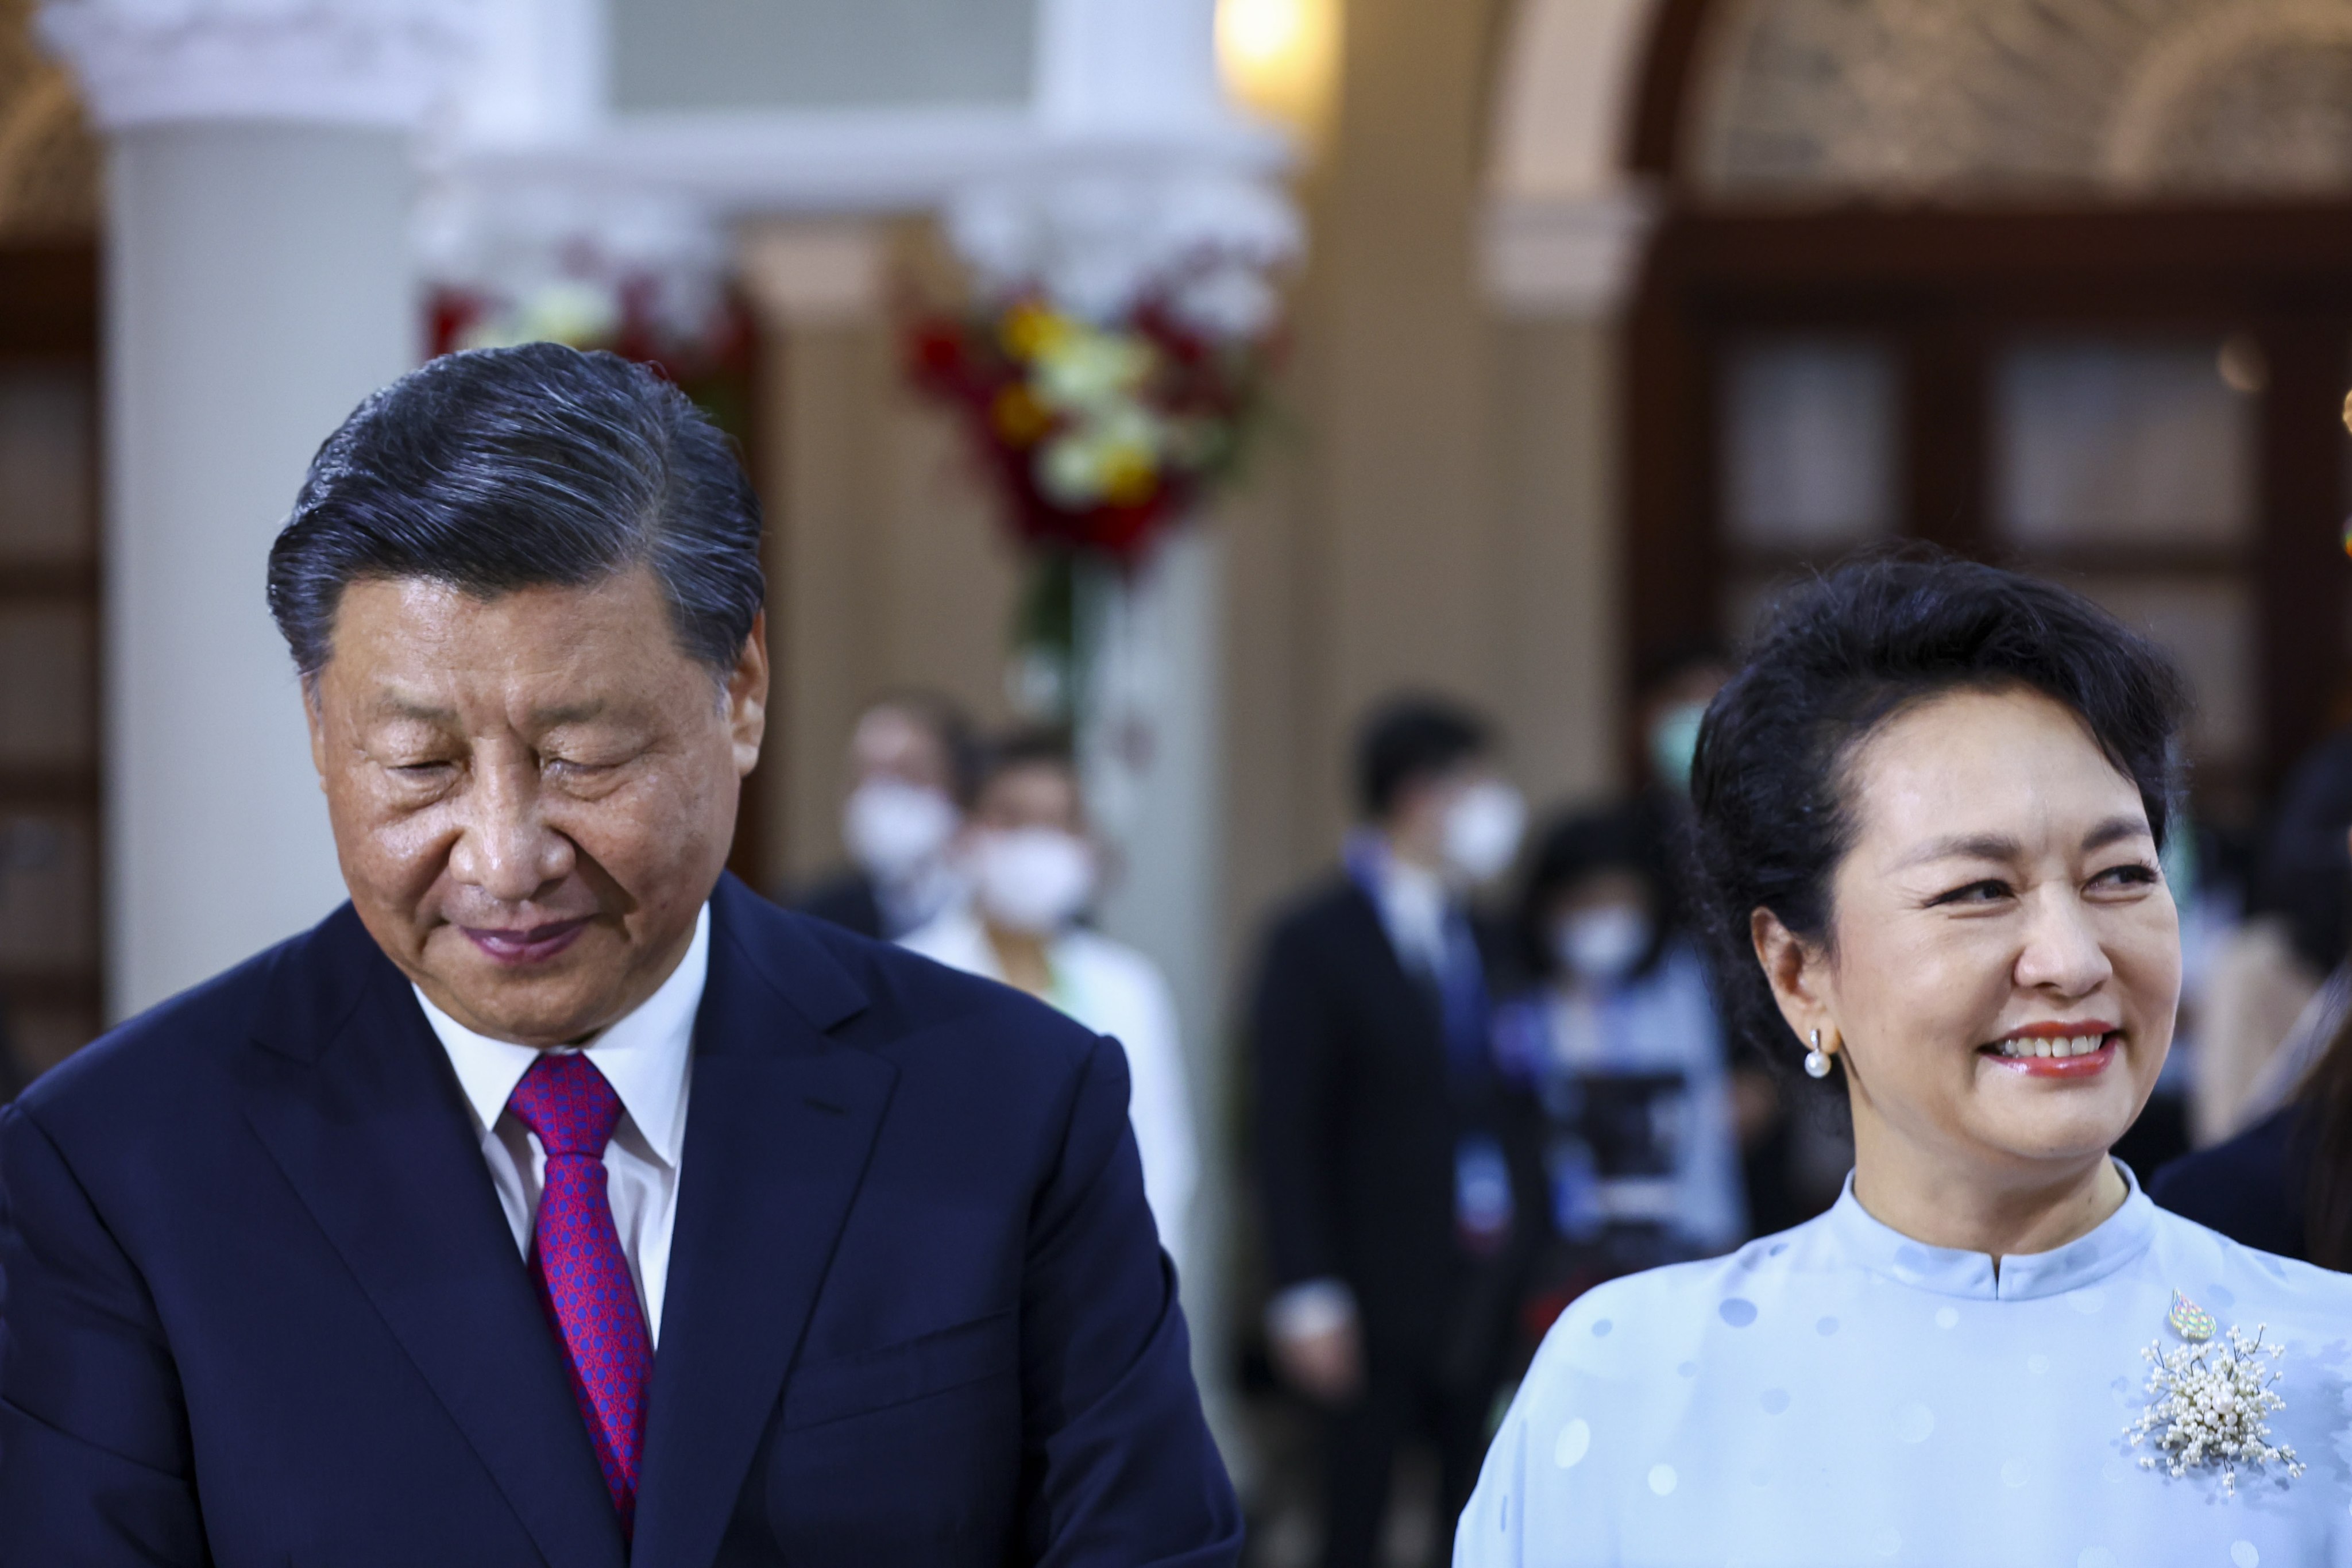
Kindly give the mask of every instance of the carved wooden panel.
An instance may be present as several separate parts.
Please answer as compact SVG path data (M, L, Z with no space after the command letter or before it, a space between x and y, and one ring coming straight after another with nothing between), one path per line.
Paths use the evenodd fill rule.
M2352 0L1729 0L1713 12L1692 107L1690 172L1701 190L1749 196L1872 193L1908 200L2154 194L2302 195L2352 191Z

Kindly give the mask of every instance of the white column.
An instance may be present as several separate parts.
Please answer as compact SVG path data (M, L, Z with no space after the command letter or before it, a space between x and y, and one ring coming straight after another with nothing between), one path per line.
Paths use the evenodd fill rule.
M297 684L263 600L267 552L316 447L366 393L415 363L421 345L408 258L409 139L461 39L452 7L439 0L299 0L271 6L205 0L156 8L130 0L52 0L41 20L47 40L74 65L110 148L106 274L107 914L110 1015L133 1013L317 921L343 896L325 815L309 757Z

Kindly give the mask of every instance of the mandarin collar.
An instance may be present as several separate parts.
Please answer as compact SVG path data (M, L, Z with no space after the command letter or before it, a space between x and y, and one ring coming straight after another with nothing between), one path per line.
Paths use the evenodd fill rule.
M1826 1219L1830 1232L1846 1258L1867 1271L1902 1285L1937 1294L1981 1300L2022 1300L2060 1295L2095 1282L2142 1256L2153 1242L2156 1209L2127 1165L2117 1160L2115 1166L2127 1183L2127 1197L2113 1215L2083 1237L2047 1252L2003 1256L1997 1272L1990 1254L1930 1246L1912 1239L1872 1216L1855 1198L1852 1173Z

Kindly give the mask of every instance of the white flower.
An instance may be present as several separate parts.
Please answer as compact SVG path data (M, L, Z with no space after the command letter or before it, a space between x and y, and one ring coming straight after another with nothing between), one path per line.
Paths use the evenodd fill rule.
M1055 338L1037 356L1033 383L1035 395L1046 406L1079 414L1108 414L1134 404L1136 392L1150 374L1157 355L1149 342L1137 334L1099 331L1080 324Z
M2285 1405L2273 1386L2284 1346L2263 1343L2263 1325L2250 1338L2235 1326L2229 1328L2227 1347L2215 1341L2182 1344L2167 1352L2158 1341L2141 1352L2152 1368L2145 1389L2155 1397L2138 1420L2124 1429L2133 1447L2153 1436L2155 1447L2169 1458L2168 1474L2181 1479L2191 1467L2220 1464L2225 1494L2233 1496L2237 1466L2281 1464L2290 1479L2305 1471L2291 1446L2271 1446L2266 1415ZM2152 1455L2140 1459L2143 1468L2156 1468L2160 1460Z

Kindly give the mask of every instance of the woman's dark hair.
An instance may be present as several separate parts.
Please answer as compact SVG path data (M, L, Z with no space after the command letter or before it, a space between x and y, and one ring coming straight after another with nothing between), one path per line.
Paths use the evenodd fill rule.
M1409 785L1441 775L1464 763L1487 755L1493 749L1492 731L1486 720L1464 706L1445 699L1417 694L1389 698L1373 710L1361 723L1357 742L1356 779L1358 803L1365 817L1376 822L1387 818Z
M1548 929L1552 908L1559 897L1588 878L1611 871L1633 872L1650 890L1654 928L1653 942L1633 972L1640 974L1654 967L1673 932L1668 918L1670 872L1649 821L1633 806L1574 813L1557 821L1540 837L1517 907L1518 934L1531 974L1550 975L1560 966Z
M320 447L268 558L268 606L304 678L315 676L330 659L335 616L344 589L359 579L427 578L486 599L537 585L587 586L635 565L649 566L660 584L680 647L720 673L732 668L764 601L759 506L730 442L674 384L620 357L544 342L441 356L370 395Z
M1692 781L1698 904L1717 967L1717 991L1730 1028L1785 1071L1802 1051L1780 1013L1751 943L1751 912L1769 909L1793 935L1823 944L1832 938L1832 879L1856 830L1846 768L1858 747L1899 712L1951 690L2024 689L2043 694L2079 715L2106 758L2137 786L2158 847L2163 845L2174 781L2174 741L2187 708L2185 686L2166 654L2074 592L2009 572L1936 555L1912 553L1853 562L1795 590L1775 608L1741 669L1711 702L1700 732Z

